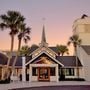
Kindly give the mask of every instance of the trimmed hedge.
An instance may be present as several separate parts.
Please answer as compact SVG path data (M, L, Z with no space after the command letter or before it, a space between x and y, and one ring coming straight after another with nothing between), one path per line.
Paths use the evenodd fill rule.
M10 78L3 80L0 81L0 84L6 84L10 83Z
M63 79L59 79L59 81L85 81L85 79L81 78L67 78Z

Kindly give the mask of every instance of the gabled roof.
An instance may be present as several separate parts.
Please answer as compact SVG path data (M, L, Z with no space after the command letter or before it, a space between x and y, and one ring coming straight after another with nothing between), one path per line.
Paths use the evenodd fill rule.
M7 63L8 57L2 53L0 53L0 64L2 65L6 65Z
M57 62L63 65L65 66L63 67L75 67L76 65L76 57L74 56L56 56L56 58L53 57L52 59L53 59ZM6 65L7 63L8 57L5 55L1 53L0 54L0 64L2 65ZM17 66L21 67L22 65L22 56L19 56L17 59L16 65L14 66L19 67ZM27 56L26 59L26 63L28 63L29 64L32 60L32 56ZM15 56L13 56L11 60L10 65L11 66L15 58ZM78 66L80 66L81 68L82 65L79 59L78 60ZM33 60L40 56L43 52L41 54L34 58L33 59ZM46 51L45 53L47 54ZM86 50L86 49L85 48L85 50ZM50 57L51 59L51 56Z
M66 67L71 67L69 66L73 67L71 66L75 67L76 65L76 57L74 56L57 56L56 59L60 62ZM78 60L78 66L82 66L82 65L79 59Z
M56 62L62 66L65 66L60 62L54 57L53 57L46 52L47 51L43 51L41 52L36 56L33 58L28 62L25 64L28 65L29 64L41 55L44 54L45 54L55 61Z
M9 56L11 52L9 51L1 51L4 53L8 56ZM16 52L18 51L13 51L12 54L12 56L16 56Z
M30 54L37 49L39 48L37 47L31 47L29 51ZM47 47L49 48L56 53L58 53L58 51L56 47Z
M22 66L22 56L18 56L17 61L15 65L16 67L21 66ZM10 63L10 65L11 67L15 59L15 56L13 56ZM30 56L26 56L26 63L30 60L31 60L32 57Z
M82 46L81 46L88 55L90 55L90 45L84 45Z
M31 47L29 50L29 54L30 54L37 49L39 48L37 47Z
M58 51L57 47L48 47L56 53L58 53Z

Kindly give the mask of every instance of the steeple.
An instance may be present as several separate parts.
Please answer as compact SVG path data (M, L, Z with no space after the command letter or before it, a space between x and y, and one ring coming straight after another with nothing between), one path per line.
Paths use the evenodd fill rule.
M42 36L40 46L48 46L48 43L46 41L45 30L45 26L43 24Z
M43 24L43 27L42 36L41 43L46 43L45 31L45 28Z

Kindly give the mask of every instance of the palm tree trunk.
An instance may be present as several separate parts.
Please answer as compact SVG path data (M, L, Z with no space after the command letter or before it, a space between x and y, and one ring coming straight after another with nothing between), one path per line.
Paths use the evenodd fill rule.
M21 39L19 39L18 44L18 50L15 58L12 66L12 74L15 74L15 66L19 53L21 46Z
M11 38L11 48L9 57L7 63L6 69L4 77L6 80L8 78L10 74L9 68L11 57L12 59L12 55L14 44L14 35L12 33Z

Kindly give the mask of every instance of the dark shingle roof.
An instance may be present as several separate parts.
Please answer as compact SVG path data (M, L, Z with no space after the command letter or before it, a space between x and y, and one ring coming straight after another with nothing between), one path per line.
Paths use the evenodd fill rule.
M49 47L50 49L57 53L58 53L58 51L57 47Z
M31 47L29 50L29 52L30 54L37 49L39 48L37 47Z
M56 59L65 66L76 66L76 61L75 56L57 56ZM7 64L7 59L8 59L5 55L0 53L0 64L4 64L3 65ZM15 66L22 66L22 56L19 56L18 58ZM82 46L87 53L90 54L90 46ZM58 51L56 47L49 47L50 49L57 53L58 53ZM31 53L37 49L39 48L37 47L33 47L31 48L30 49L30 53ZM27 56L26 59L27 57L26 62L26 63L33 58L31 57L33 56ZM13 56L11 60L10 65L11 66L15 58L15 56ZM82 66L82 65L79 59L78 60L78 66Z
M32 47L29 49L29 53L31 53L37 49L39 48L37 47ZM50 49L57 53L58 53L58 51L56 47L49 47Z
M72 67L76 66L76 60L75 56L56 56L56 59L65 66L74 66ZM3 55L5 54L0 53L0 64L5 65L7 64L7 60L8 60L7 56ZM18 66L21 67L22 65L22 56L19 56L18 58L15 66L18 67ZM33 56L27 56L26 59L26 63L33 58L31 57ZM12 65L15 58L15 56L13 56L10 63L10 67ZM78 60L78 66L82 66L82 65L79 59Z
M6 53L7 56L9 56L11 52L9 51L3 51L1 52ZM12 56L16 56L17 51L16 53L16 51L12 51Z
M7 63L8 57L2 53L0 53L0 64L2 65L6 65Z
M85 45L81 46L89 56L90 54L90 45Z
M15 65L16 66L22 66L22 56L18 56L17 61ZM10 65L11 67L15 59L15 56L13 56L10 63ZM32 56L27 56L26 59L26 64L30 59L31 61Z
M61 62L64 66L76 66L76 57L74 56L57 56L56 59ZM82 66L82 65L79 59L78 60L78 66Z

